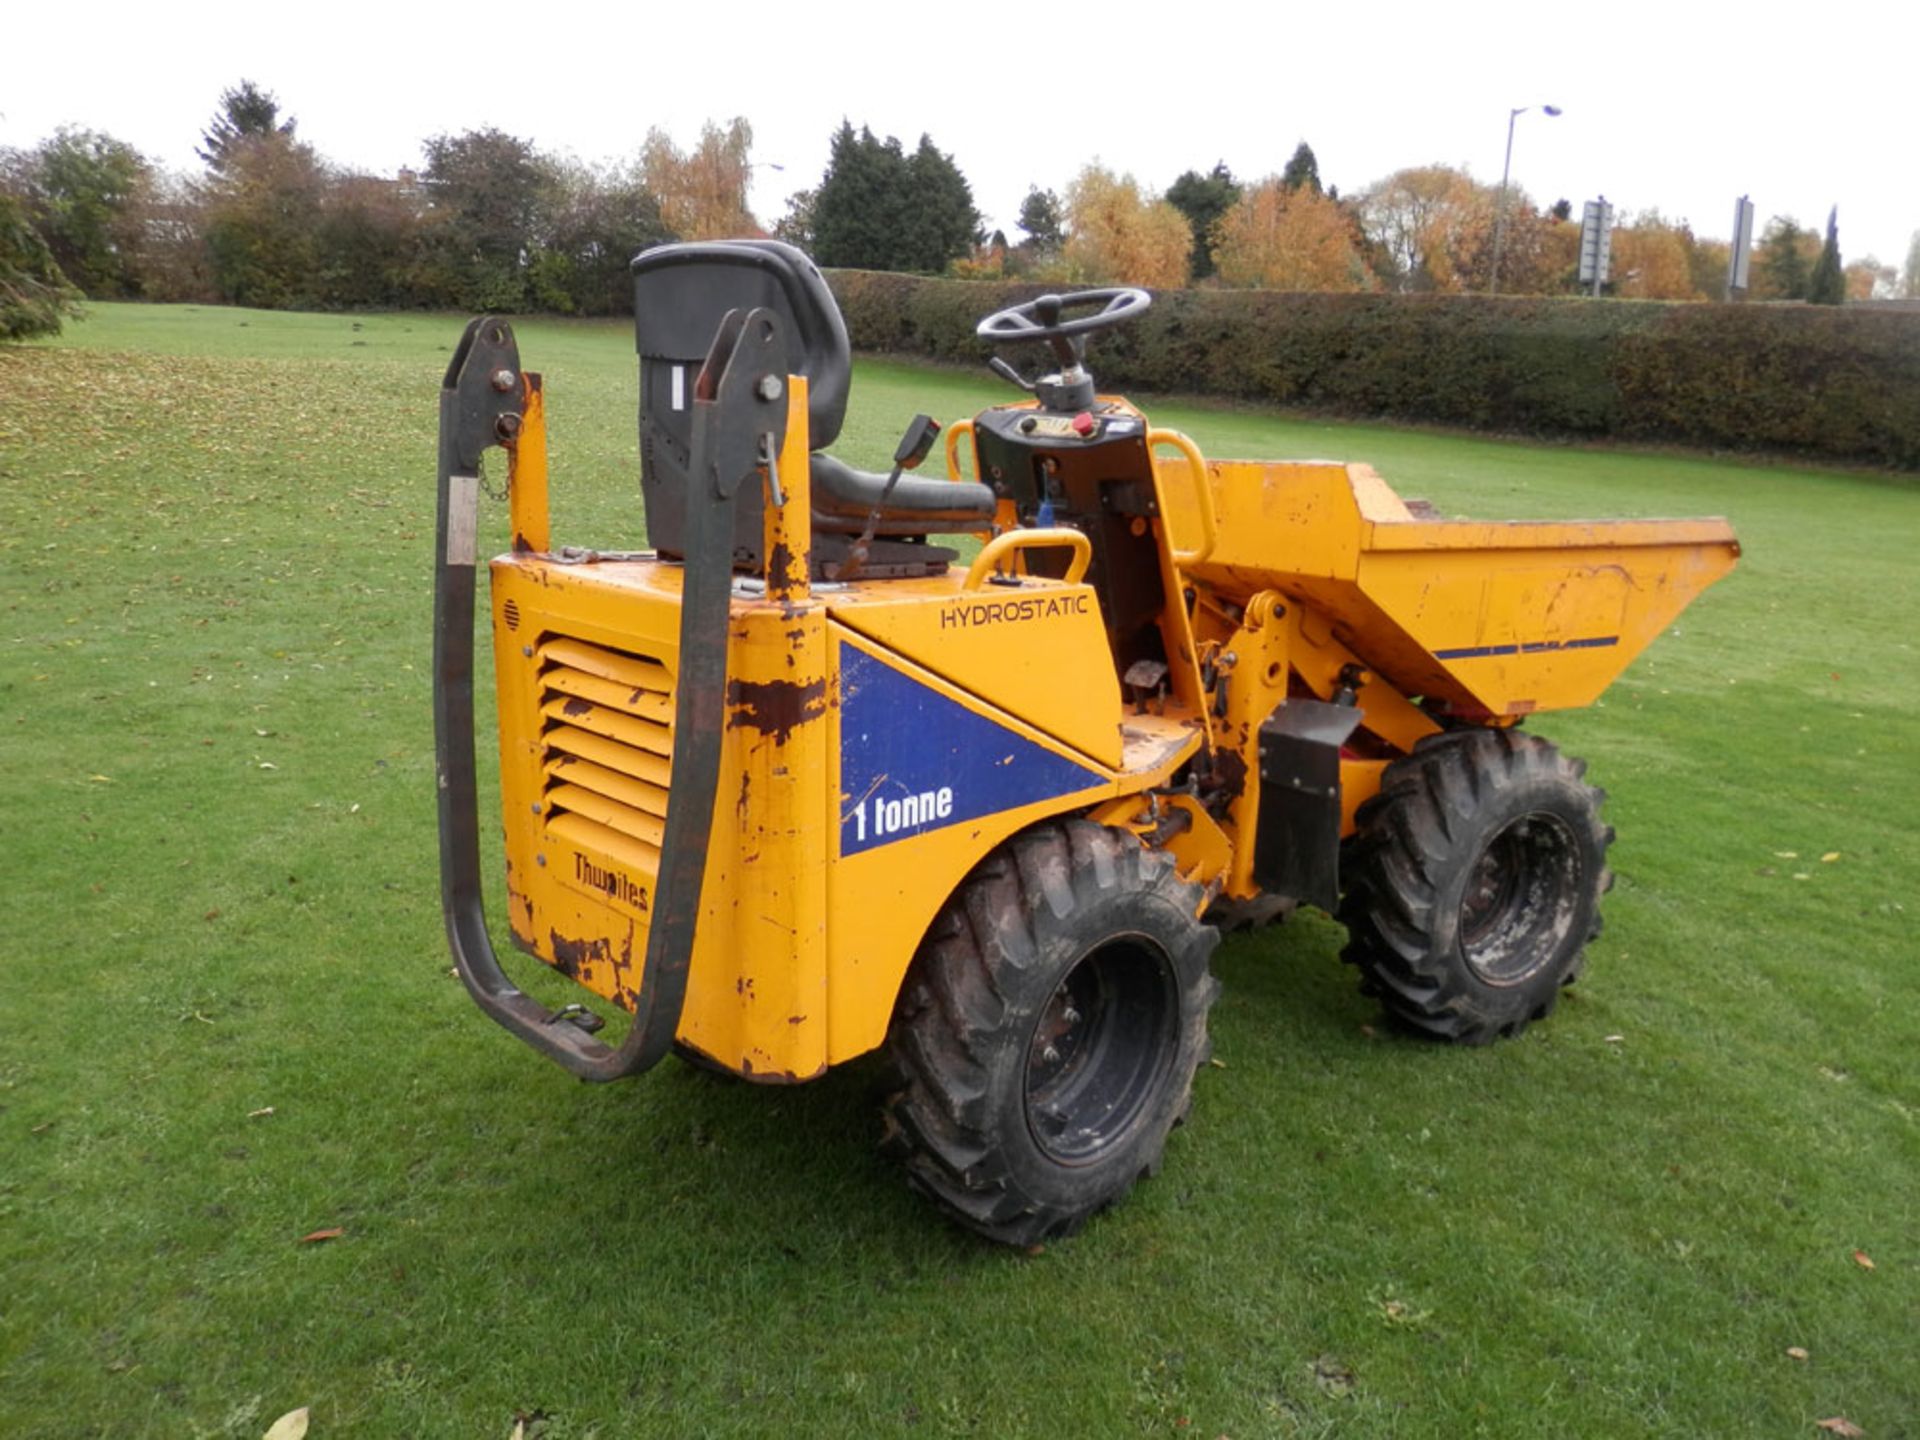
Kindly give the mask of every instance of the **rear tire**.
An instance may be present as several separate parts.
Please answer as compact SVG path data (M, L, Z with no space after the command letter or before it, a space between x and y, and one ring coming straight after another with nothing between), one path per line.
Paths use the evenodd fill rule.
M888 1037L899 1086L885 1104L887 1147L903 1160L909 1182L962 1224L996 1241L1023 1246L1070 1234L1159 1166L1168 1133L1190 1110L1193 1076L1207 1052L1207 1013L1219 989L1207 966L1218 933L1195 918L1201 891L1179 879L1169 858L1123 832L1073 820L1044 824L1008 842L974 871L935 922L904 984Z
M1343 865L1346 892L1338 915L1351 936L1342 958L1360 968L1366 992L1377 996L1393 1016L1422 1035L1480 1045L1515 1033L1549 1013L1583 967L1585 945L1600 932L1599 898L1613 883L1605 857L1614 832L1598 819L1604 793L1583 782L1584 764L1563 757L1549 742L1516 731L1479 729L1433 736L1386 770L1380 792L1361 807Z

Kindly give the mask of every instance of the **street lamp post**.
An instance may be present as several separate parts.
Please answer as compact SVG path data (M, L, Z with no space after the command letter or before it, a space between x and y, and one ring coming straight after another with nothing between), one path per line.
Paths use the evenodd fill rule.
M1489 290L1490 294L1498 294L1499 274L1506 233L1509 182L1515 123L1519 115L1535 108L1530 106L1511 109L1496 220L1496 229ZM1548 117L1558 117L1562 112L1558 106L1542 104L1541 109Z

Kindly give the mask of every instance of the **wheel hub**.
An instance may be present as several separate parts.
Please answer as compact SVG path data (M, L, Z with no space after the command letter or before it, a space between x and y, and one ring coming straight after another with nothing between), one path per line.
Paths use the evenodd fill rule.
M1489 985L1514 985L1525 981L1556 954L1558 942L1572 919L1580 889L1581 862L1577 844L1565 821L1554 814L1532 813L1515 819L1492 836L1469 872L1459 906L1458 934L1462 952L1475 974Z
M1038 1016L1029 1042L1024 1079L1026 1117L1034 1141L1045 1154L1062 1163L1087 1163L1127 1136L1163 1083L1171 1062L1178 1016L1171 964L1165 954L1143 937L1125 937L1098 947L1076 963Z

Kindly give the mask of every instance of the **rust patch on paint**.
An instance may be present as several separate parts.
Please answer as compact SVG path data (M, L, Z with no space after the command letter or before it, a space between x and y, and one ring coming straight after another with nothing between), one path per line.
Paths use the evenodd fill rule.
M612 959L611 945L603 938L582 941L563 936L556 930L549 929L549 940L556 968L573 978L579 979L592 961Z
M827 680L823 677L808 684L784 680L757 682L735 679L728 683L727 699L730 710L729 725L736 728L751 728L781 744L788 741L796 727L823 716L827 707Z

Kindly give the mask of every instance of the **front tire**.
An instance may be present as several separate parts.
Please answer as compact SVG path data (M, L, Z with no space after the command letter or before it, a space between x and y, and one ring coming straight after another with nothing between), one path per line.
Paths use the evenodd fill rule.
M1599 898L1613 882L1604 857L1614 833L1598 819L1603 792L1583 782L1584 767L1542 739L1511 730L1469 730L1432 737L1387 768L1380 792L1362 806L1342 865L1346 892L1338 915L1351 936L1342 957L1360 968L1366 992L1376 995L1394 1017L1421 1034L1460 1043L1485 1044L1545 1016L1583 968L1585 945L1600 932Z
M1168 1132L1189 1112L1194 1072L1207 1054L1206 1023L1218 986L1207 970L1218 932L1196 919L1200 890L1180 880L1169 858L1126 833L1073 819L1043 825L1011 840L972 873L936 921L904 984L888 1038L900 1085L886 1103L888 1147L903 1159L910 1183L961 1223L994 1240L1022 1246L1068 1235L1158 1167Z

